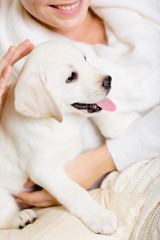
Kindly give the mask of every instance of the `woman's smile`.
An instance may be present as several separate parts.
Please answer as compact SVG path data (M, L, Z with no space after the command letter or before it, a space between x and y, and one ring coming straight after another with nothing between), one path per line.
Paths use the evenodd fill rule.
M80 0L70 3L68 3L56 5L49 5L52 9L61 14L68 15L74 14L78 12L81 7L82 3L82 0Z

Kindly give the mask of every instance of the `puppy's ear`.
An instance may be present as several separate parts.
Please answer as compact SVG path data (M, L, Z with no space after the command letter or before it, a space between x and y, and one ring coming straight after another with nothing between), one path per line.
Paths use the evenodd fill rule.
M27 71L24 70L20 75L17 82L15 89L15 103L14 101L16 111L26 116L36 118L54 118L61 123L63 119L62 114L58 105L56 101L49 90L44 75L40 73L31 72Z

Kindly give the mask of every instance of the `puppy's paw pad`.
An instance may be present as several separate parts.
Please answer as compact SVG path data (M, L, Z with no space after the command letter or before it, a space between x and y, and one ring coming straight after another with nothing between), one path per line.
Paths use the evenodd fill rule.
M14 220L14 227L21 229L22 229L29 224L33 223L37 218L37 214L34 211L30 209L26 209L24 210L23 210L19 212Z
M117 220L115 214L111 211L105 209L101 209L101 210L92 220L88 225L92 231L98 234L102 234L106 235L114 233L117 229Z

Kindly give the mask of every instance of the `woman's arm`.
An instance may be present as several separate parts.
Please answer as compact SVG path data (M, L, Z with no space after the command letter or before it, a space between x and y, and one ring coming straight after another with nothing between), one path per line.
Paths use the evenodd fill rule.
M110 152L115 163L116 167L119 171L121 171L133 164L141 160L154 158L158 156L160 156L160 105L159 105L132 125L119 137L115 139L107 141L107 145Z
M117 169L116 168L115 165L109 152L106 145L97 148L81 154L74 160L67 165L66 168L66 172L70 177L72 179L82 186L83 188L88 189L105 174Z

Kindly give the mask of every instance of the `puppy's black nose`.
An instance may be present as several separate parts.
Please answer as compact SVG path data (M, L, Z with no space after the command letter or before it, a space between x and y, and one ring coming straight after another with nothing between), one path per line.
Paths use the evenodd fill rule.
M103 80L102 86L107 90L111 88L111 83L112 79L111 76L107 75L106 75Z

